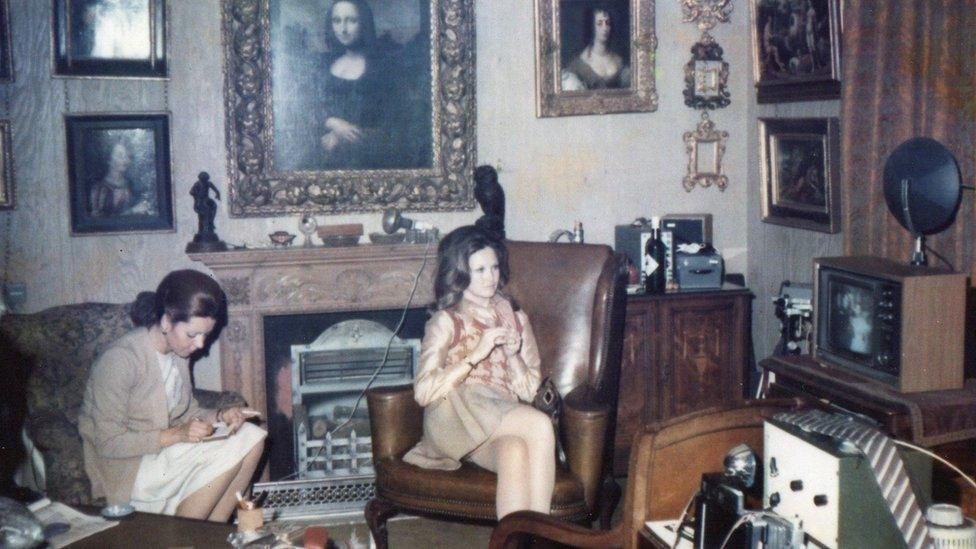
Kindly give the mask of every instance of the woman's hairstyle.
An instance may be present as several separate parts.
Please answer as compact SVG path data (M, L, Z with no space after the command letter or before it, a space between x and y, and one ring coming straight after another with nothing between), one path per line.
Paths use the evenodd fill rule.
M130 311L130 317L135 325L141 327L149 327L158 323L165 313L173 323L189 321L192 317L204 317L220 320L224 312L225 296L219 285L212 277L198 271L190 270L178 270L168 273L159 284L155 292L140 292Z
M326 13L325 29L326 33L326 42L331 52L340 51L345 48L339 41L334 32L332 25L332 19L334 10L336 5L342 3L347 3L353 5L356 9L359 16L360 34L358 42L354 44L352 49L370 51L374 45L376 38L375 22L371 8L365 0L334 0L330 5Z
M484 229L474 226L462 226L452 231L445 236L438 246L438 269L434 286L435 302L432 306L432 310L443 310L458 303L471 280L469 260L473 254L486 248L490 248L494 250L498 259L500 273L499 282L499 290L509 281L508 252L502 241Z
M598 2L587 7L584 12L583 43L588 46L592 44L595 38L595 19L597 13L606 13L610 19L611 23L611 37L615 32L612 25L616 23L615 15L608 3Z

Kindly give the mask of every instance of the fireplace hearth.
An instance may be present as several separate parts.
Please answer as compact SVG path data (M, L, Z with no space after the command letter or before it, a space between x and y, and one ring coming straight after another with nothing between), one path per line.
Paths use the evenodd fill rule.
M284 516L313 513L358 511L372 495L372 468L368 424L364 400L357 409L355 402L381 361L384 365L373 384L410 383L426 315L424 307L432 301L432 277L436 268L433 248L420 245L366 245L344 248L255 249L188 255L212 269L228 296L228 319L219 339L222 389L237 391L267 418L269 464L256 488L270 492L266 505ZM404 308L408 309L403 328L391 339ZM346 343L336 343L335 335L346 335ZM387 341L392 345L386 357Z

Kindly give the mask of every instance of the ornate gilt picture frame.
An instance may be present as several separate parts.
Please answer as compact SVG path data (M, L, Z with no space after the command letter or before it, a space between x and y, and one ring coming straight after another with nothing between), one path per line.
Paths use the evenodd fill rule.
M658 102L654 72L657 41L655 30L655 0L535 0L537 117L553 117L630 112L650 112L657 110Z
M683 136L688 157L687 173L683 180L683 185L686 191L691 192L697 185L706 188L715 185L723 192L728 184L728 177L722 172L722 159L725 153L728 131L717 130L713 121L709 119L707 113L703 112L702 118L694 132L685 132Z
M833 118L771 119L760 119L760 134L762 157L762 222L835 234L841 230L839 176L839 156L840 142L839 119Z
M229 170L228 202L231 217L288 215L304 211L329 214L376 211L392 206L415 211L448 211L474 208L473 174L476 155L474 0L287 0L222 0L223 34L225 65L226 142ZM339 27L338 21L352 13L360 23L352 33Z

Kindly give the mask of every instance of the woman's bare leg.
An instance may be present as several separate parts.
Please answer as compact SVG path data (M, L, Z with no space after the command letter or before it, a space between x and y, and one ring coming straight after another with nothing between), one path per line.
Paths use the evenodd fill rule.
M546 415L526 405L520 405L504 416L498 427L488 440L468 457L476 464L497 473L496 511L499 519L514 511L527 509L549 514L555 477L555 444L552 423Z
M177 516L223 522L229 519L234 507L236 499L235 492L239 490L243 491L246 487L252 476L263 451L263 442L259 442L247 453L243 459L228 470L217 477L211 482L186 497L178 506L176 512Z
M236 496L237 492L245 493L263 452L264 444L260 441L247 453L241 463L237 473L230 482L223 495L214 507L207 520L219 522L226 522L230 517L237 503Z
M241 469L240 462L226 472L221 474L208 484L194 492L181 501L176 510L176 516L199 519L207 519L217 503L226 492L229 485Z

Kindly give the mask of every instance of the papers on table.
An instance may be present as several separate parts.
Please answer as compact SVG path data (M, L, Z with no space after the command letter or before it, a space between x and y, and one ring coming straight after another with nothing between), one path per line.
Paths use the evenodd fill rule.
M44 498L28 506L29 510L33 513L39 522L46 527L55 523L65 523L71 526L68 530L49 539L48 542L52 548L56 549L70 544L117 525L118 521L109 521L97 516L86 515L62 503L54 502Z

